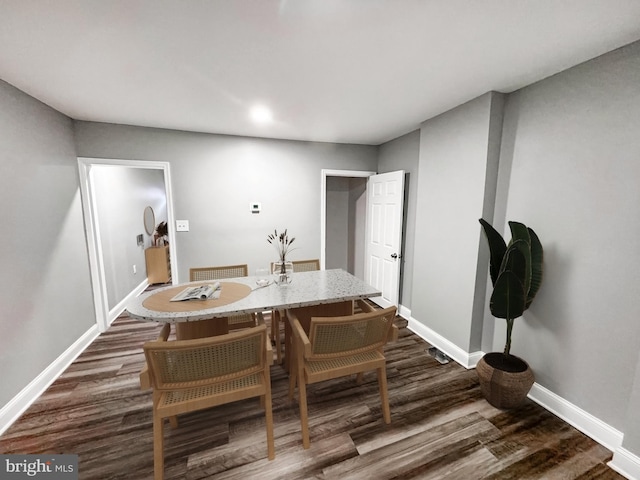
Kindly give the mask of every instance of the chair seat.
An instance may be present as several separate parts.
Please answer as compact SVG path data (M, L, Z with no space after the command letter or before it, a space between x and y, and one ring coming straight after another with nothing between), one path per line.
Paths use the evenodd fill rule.
M362 370L366 370L368 365L370 365L370 370L374 370L385 364L385 356L378 351L369 351L345 357L331 358L320 360L308 360L304 366L309 382L315 382L361 372Z
M163 392L159 399L157 409L167 415L172 415L182 413L183 407L185 405L199 404L197 408L207 408L231 402L254 397L265 393L265 387L260 374L254 374L243 378L208 386L178 391L173 391Z

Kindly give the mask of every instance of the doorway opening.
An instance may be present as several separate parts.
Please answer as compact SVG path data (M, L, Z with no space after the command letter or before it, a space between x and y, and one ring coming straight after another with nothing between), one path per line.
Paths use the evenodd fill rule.
M334 170L322 169L321 199L321 269L328 269L341 268L359 278L364 279L366 216L366 187L368 177L377 173L372 171Z
M163 178L164 192L160 192L166 199L166 218L171 244L175 239L173 205L171 189L170 167L168 162L154 162L85 158L78 158L80 182L85 228L87 239L97 327L102 332L106 331L111 323L124 309L129 299L138 294L147 286L146 279L131 287L131 291L119 292L114 296L114 286L122 283L115 278L113 264L106 264L115 256L108 250L113 247L112 240L100 232L100 226L105 224L104 206L110 203L109 197L104 199L106 190L96 178L108 167L127 170L134 169L158 170ZM123 232L108 232L114 235L125 236L124 242L137 243L138 247L143 248L138 230L143 231L143 220L146 207L135 208L135 226L131 229L123 228ZM172 278L177 282L177 267L176 250L175 245L169 249ZM115 215L124 210L117 208L110 212ZM117 192L121 185L113 185L113 191ZM116 254L116 262L122 263L122 259ZM140 265L140 271L146 271L145 265ZM134 263L133 268L134 275L137 267Z

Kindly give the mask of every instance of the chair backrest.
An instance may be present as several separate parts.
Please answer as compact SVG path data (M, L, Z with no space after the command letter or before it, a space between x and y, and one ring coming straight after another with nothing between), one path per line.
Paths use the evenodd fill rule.
M190 268L190 281L203 281L248 276L248 264L243 264L241 265L218 266L210 267L204 267Z
M319 259L312 259L308 260L304 260L292 261L293 267L293 271L296 272L315 271L320 270L320 263Z
M309 360L342 356L373 350L380 349L385 345L390 337L390 333L396 314L396 306L354 315L338 317L311 317L309 340L311 344L311 356Z
M146 342L143 346L149 369L151 384L155 390L170 390L191 389L244 378L264 370L267 363L266 348L266 325L260 325L256 327L218 336L189 340Z

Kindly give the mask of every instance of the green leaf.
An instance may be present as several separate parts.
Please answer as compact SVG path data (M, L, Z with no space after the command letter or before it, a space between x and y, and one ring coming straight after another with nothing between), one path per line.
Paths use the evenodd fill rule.
M490 277L494 286L499 275L501 266L507 247L505 242L501 235L487 222L483 219L479 219L487 239L490 251Z
M495 318L514 319L523 315L525 303L525 293L522 283L516 274L510 271L503 271L497 279L490 301L490 311Z
M510 244L518 240L524 240L530 246L530 240L529 231L527 227L523 224L519 222L510 221L508 222L511 232L512 238Z
M528 243L522 239L517 239L514 241L510 242L510 246L507 248L501 269L502 271L509 270L515 274L523 285L525 297L529 290L531 281L531 253Z
M537 235L533 230L528 228L531 241L531 280L526 302L525 309L526 309L530 306L540 287L543 275L543 248Z

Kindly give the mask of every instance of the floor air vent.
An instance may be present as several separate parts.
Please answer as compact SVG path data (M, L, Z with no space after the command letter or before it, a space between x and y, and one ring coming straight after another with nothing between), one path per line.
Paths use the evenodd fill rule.
M448 356L441 351L435 347L431 347L427 349L427 351L430 356L434 357L438 362L442 364L446 364L449 363L450 359Z

